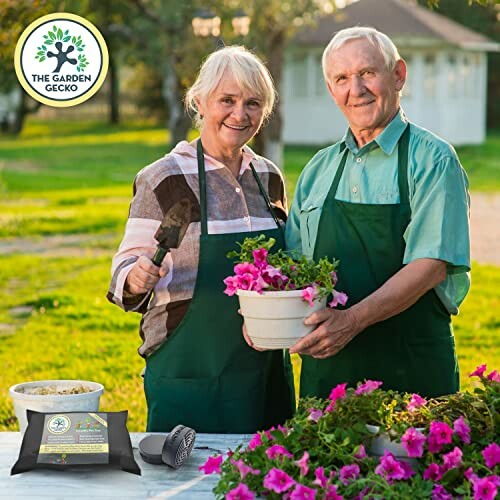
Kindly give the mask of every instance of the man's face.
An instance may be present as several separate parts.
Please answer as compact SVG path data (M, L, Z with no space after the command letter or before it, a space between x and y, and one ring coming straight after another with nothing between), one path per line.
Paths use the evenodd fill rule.
M391 72L386 68L383 56L378 49L365 39L356 39L347 42L330 55L327 68L328 80L327 85L330 93L338 106L346 117L354 133L364 130L379 132L388 124L395 114L399 106L399 92L403 87L406 77L406 67L403 61L399 61Z

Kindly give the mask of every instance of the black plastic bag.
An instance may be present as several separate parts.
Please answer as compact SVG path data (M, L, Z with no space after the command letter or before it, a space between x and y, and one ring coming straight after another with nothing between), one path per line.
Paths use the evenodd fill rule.
M128 411L114 412L73 412L43 413L27 410L28 426L24 435L19 457L11 470L12 475L35 469L50 469L61 470L70 468L75 469L92 466L114 468L140 475L141 471L134 458L129 434L126 425Z

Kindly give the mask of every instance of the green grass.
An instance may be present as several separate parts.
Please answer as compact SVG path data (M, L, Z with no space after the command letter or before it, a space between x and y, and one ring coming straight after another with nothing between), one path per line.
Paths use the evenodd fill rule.
M146 410L140 373L144 363L136 351L140 344L138 333L139 316L121 311L106 300L111 258L119 242L125 224L133 179L139 169L166 153L167 137L163 129L140 123L112 127L96 123L60 122L36 122L29 122L21 138L0 138L0 247L18 237L28 237L41 242L46 236L82 234L89 236L81 242L77 256L45 254L29 255L0 255L0 367L0 430L14 430L18 427L7 390L11 384L34 379L79 378L102 382L107 389L101 401L101 409L112 411L129 409L129 430L144 431ZM499 308L500 268L474 264L472 290L454 323L463 387L471 388L467 374L477 365L486 361L490 367L500 367L500 325L495 313ZM500 149L500 134L491 134L486 145L458 150L469 173L472 188L490 191L500 190L499 166L494 152ZM285 168L290 196L302 167L315 152L315 147L290 147L285 150ZM294 363L297 376L300 362L295 356Z

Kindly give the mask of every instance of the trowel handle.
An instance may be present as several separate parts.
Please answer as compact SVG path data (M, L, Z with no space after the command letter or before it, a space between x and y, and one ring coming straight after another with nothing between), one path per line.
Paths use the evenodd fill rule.
M168 248L164 248L158 245L155 255L153 256L152 261L156 266L160 267L162 263L164 258L168 252L169 250Z

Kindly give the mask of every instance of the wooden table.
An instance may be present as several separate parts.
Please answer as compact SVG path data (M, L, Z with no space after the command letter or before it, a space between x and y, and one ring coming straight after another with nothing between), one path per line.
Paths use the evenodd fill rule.
M205 475L197 469L208 457L218 452L225 453L229 448L234 449L238 444L250 441L251 435L197 434L194 448L190 456L178 470L173 470L164 465L150 465L141 459L137 446L139 441L147 434L141 433L130 433L135 458L142 472L141 476L118 470L96 468L92 469L57 471L51 470L35 470L10 477L10 469L18 458L22 439L20 432L0 432L0 498L12 500L33 499L69 500L136 499L203 499L214 498L212 490L219 478L219 474ZM196 449L204 446L211 449Z

